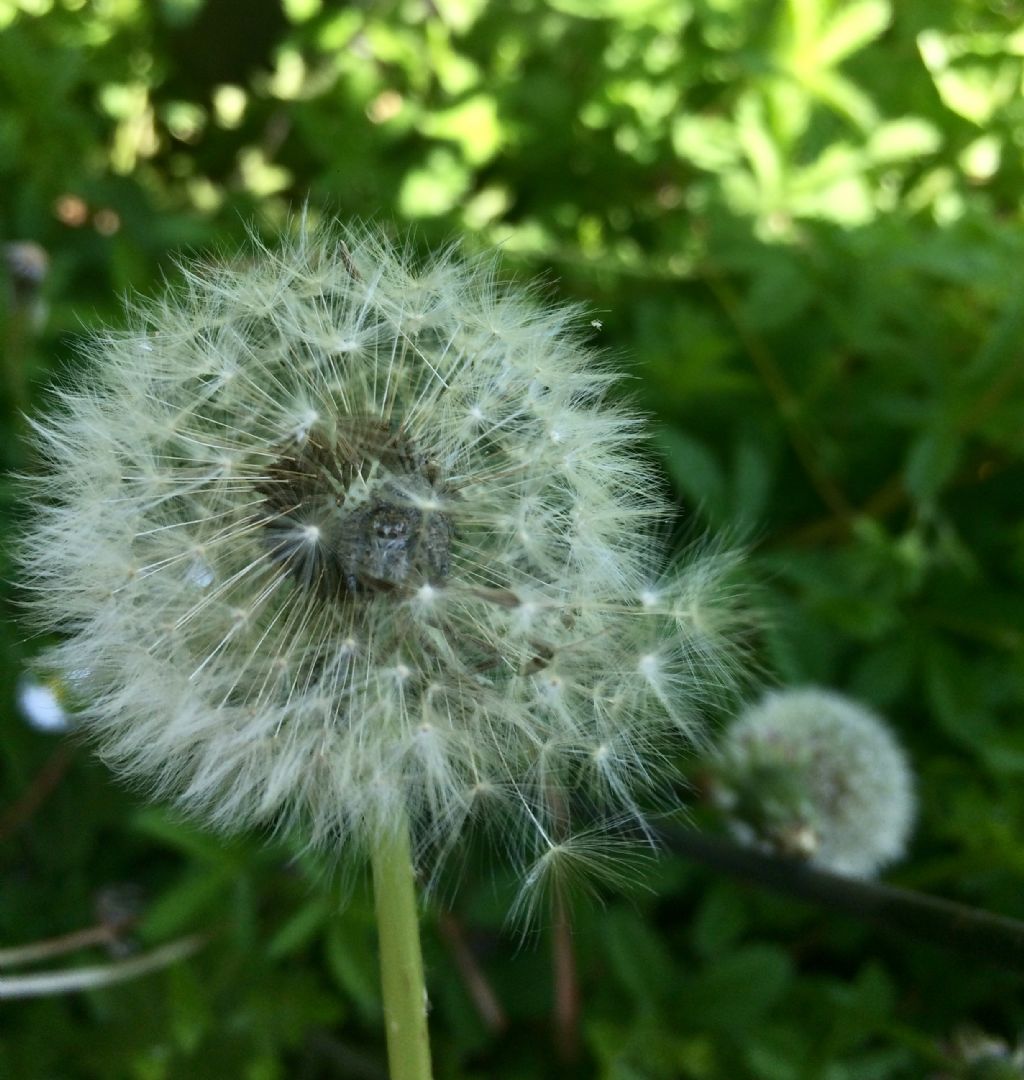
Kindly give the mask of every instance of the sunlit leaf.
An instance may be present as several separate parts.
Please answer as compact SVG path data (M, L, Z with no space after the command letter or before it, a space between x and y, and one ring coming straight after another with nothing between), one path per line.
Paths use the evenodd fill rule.
M888 0L854 0L839 7L815 43L816 61L823 66L833 66L863 48L885 31L889 25L892 13Z

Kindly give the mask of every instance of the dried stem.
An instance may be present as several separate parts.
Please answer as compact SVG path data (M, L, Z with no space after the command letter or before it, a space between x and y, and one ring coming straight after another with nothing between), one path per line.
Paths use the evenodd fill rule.
M910 934L941 946L969 954L1015 971L1024 971L1024 922L914 891L824 872L800 861L768 855L687 829L674 829L661 837L670 849L721 872L864 919L901 934Z
M851 517L852 509L843 491L821 464L820 451L807 431L800 417L800 401L789 386L780 367L764 341L747 326L742 314L739 300L730 284L713 269L705 267L704 279L730 321L750 360L775 404L792 448L814 489L835 520L846 525Z
M563 889L556 887L552 899L553 911L552 950L555 996L554 1008L555 1042L559 1057L563 1063L572 1064L579 1059L580 993L570 910Z
M0 815L0 840L5 839L28 821L62 780L72 759L72 750L68 744L62 743L37 773L22 796Z
M169 943L142 955L107 965L21 975L0 977L0 1000L44 996L102 988L133 979L171 965L193 954L207 942L206 936L189 936Z
M91 927L43 940L0 950L0 968L14 967L33 963L96 945L111 945L119 941L124 931L136 921L131 917L112 922L103 922Z
M461 923L452 913L441 915L439 922L440 931L449 948L463 982L476 1010L487 1030L494 1034L500 1034L506 1030L508 1022L505 1011L492 986L481 968L468 943Z

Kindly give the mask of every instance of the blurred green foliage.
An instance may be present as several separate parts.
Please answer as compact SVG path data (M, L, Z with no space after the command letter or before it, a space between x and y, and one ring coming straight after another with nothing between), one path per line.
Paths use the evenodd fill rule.
M892 876L902 883L1024 918L1024 519L1024 83L1024 4L1016 0L393 0L346 5L304 0L0 0L0 241L40 243L50 262L40 289L9 271L4 318L5 425L15 433L18 406L68 363L89 327L121 319L120 296L156 289L178 250L233 246L249 221L271 236L296 207L408 225L424 245L462 236L472 249L501 245L507 265L591 306L597 339L631 366L631 390L657 418L666 469L692 526L747 539L769 620L757 647L765 667L784 683L819 683L856 696L890 716L919 770L921 821L911 858ZM114 989L6 1004L0 1019L0 1075L20 1080L380 1077L383 1052L371 906L361 882L351 885L344 915L320 870L282 844L211 839L119 789L85 753L54 761L58 737L30 729L13 706L14 684L31 652L8 607L4 630L0 906L5 944L41 939L91 924L97 895L112 883L133 883L147 896L136 935L145 946L197 928L218 934L194 960ZM649 892L578 907L575 942L582 993L581 1074L617 1080L868 1080L969 1075L948 1048L966 1024L1013 1042L1024 1026L1019 977L722 880L668 856L645 872ZM515 883L475 874L471 859L453 912L509 1019L505 1035L487 1032L433 913L425 921L438 1077L573 1076L553 1051L551 959L545 929L520 950L503 925ZM9 466L23 457L12 437L3 448ZM6 515L18 513L9 484L1 492Z

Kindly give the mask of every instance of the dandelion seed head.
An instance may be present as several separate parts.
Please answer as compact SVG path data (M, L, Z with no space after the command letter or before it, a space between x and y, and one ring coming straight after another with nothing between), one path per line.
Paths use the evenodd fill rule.
M915 806L912 773L902 750L884 722L866 708L835 693L812 688L775 691L747 709L726 732L715 769L718 794L740 840L771 848L789 856L809 859L817 865L839 873L869 877L903 855L913 822Z
M182 285L132 312L132 328L93 341L88 375L57 392L60 408L34 425L45 468L32 482L35 515L19 549L37 624L64 637L42 662L58 672L86 672L82 726L115 770L217 828L300 825L317 845L367 847L381 831L408 818L422 844L446 849L477 812L516 818L508 834L550 833L549 791L558 789L571 817L576 788L600 790L587 813L610 820L640 815L642 800L680 746L696 738L709 686L726 682L729 628L737 605L723 582L724 554L707 550L666 568L658 534L671 511L650 461L635 452L643 424L606 394L615 374L582 342L579 311L541 306L529 289L500 282L494 261L464 259L454 249L424 261L370 229L302 225L277 249L258 244L241 259L182 265ZM560 837L553 849L562 853L583 843Z

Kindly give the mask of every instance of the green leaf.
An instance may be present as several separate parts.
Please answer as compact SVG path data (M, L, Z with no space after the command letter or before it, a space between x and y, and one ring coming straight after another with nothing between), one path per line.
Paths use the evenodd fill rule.
M168 972L168 1025L176 1044L187 1053L195 1052L211 1025L212 1018L209 1004L209 997L195 968L187 964L175 964Z
M745 438L736 445L733 475L732 517L731 524L736 529L752 528L756 530L762 524L767 513L775 477L772 447L765 440Z
M439 148L429 153L423 166L411 169L404 178L398 200L400 208L406 217L415 218L439 216L451 210L465 194L470 185L470 173L464 163L448 150Z
M992 726L991 718L985 707L978 673L968 660L943 642L932 641L927 649L924 668L925 684L932 712L945 732L951 737L972 748L979 746L987 738Z
M936 428L920 434L911 444L904 469L904 479L908 491L918 503L932 503L952 475L960 460L962 441L958 434L946 428Z
M664 455L670 476L680 491L685 495L704 513L713 520L719 520L726 510L726 483L722 468L712 452L704 443L677 430L665 429L658 433L658 441Z
M754 279L742 305L742 318L751 329L762 331L774 331L799 318L813 300L816 292L815 285L801 266L794 259L775 257Z
M884 970L876 963L869 963L864 966L850 984L837 990L835 996L839 1005L828 1041L829 1049L837 1056L842 1052L854 1049L882 1027L894 1009L896 996L892 982Z
M878 120L878 109L871 97L854 82L837 71L825 69L813 72L805 81L808 88L821 101L840 114L846 117L855 125L863 131L869 131Z
M882 643L863 653L850 675L848 689L853 696L882 708L890 706L906 692L914 675L917 656L917 635L903 633L899 636L886 638Z
M597 19L636 20L641 21L665 5L664 0L546 0L551 8L577 18Z
M882 124L871 133L866 146L867 155L874 164L884 164L897 163L936 152L942 144L941 134L935 126L920 118L907 117Z
M484 94L478 94L463 101L450 109L426 115L420 125L420 129L427 135L437 139L451 140L459 145L465 161L476 167L481 166L493 157L502 143L503 133L494 97Z
M234 886L236 873L233 868L222 866L215 868L206 868L188 873L179 883L163 893L147 910L138 931L140 937L148 942L160 941L188 930L200 928L202 918L218 907Z
M885 0L856 0L841 8L828 24L823 34L818 38L815 48L816 61L823 67L834 66L875 39L888 27L891 17L890 4Z
M164 845L200 862L222 865L228 857L231 848L224 838L202 830L159 808L152 807L140 809L132 818L130 824L133 829L152 839L158 840Z
M1024 365L1024 294L1015 292L1010 297L999 314L988 326L977 352L973 355L967 368L972 379L987 388L993 378L1004 378L1014 367L1019 373ZM970 412L970 406L965 411Z
M723 171L732 166L739 160L740 152L735 126L729 121L721 117L684 115L677 118L672 127L672 143L677 155L700 168L713 172Z
M731 953L715 957L700 976L688 981L680 997L685 1003L685 1022L688 1028L700 1029L725 1030L738 1034L752 1027L782 998L793 979L793 964L782 949L767 945L753 945Z
M695 950L705 957L712 957L729 949L744 930L748 921L746 910L734 886L726 883L719 883L709 890L692 923L691 936Z
M278 931L266 945L267 956L271 959L279 959L297 951L309 942L320 929L330 913L330 906L324 897L316 897L300 908Z
M636 912L622 908L609 909L602 921L602 938L612 970L634 999L643 1007L651 1010L673 984L672 966L664 945L647 922L641 919Z
M326 938L326 957L330 971L339 987L347 994L362 1017L369 1022L376 1022L381 1014L381 1006L376 958L361 927L350 925L350 920L336 918L331 922Z

